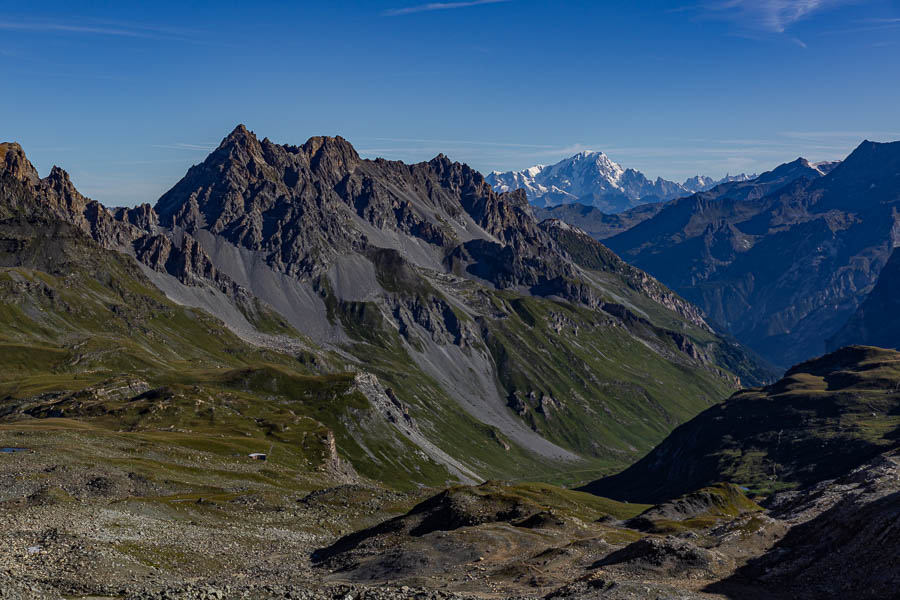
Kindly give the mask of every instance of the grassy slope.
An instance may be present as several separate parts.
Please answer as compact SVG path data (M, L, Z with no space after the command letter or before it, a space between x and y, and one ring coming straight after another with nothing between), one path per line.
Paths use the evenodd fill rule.
M668 505L656 506L640 515L629 524L634 527L651 533L666 534L676 534L692 530L705 530L724 520L729 521L743 514L763 511L762 507L746 497L740 488L732 484L720 483L690 493L676 499ZM678 510L670 511L668 507L690 507L685 514L679 514ZM612 502L605 498L601 499L607 502Z
M517 393L528 408L523 418L533 427L555 441L606 461L612 466L632 461L647 451L673 428L727 395L730 391L724 381L685 360L679 365L679 353L671 340L649 329L627 331L604 319L603 314L566 303L498 294L497 301L512 315L489 323L489 345L498 365L504 387ZM559 408L540 401L545 395L559 401Z
M122 430L225 456L268 451L274 443L273 460L293 469L298 477L324 463L326 431L333 430L341 456L351 461L358 473L403 489L415 484L442 485L449 479L446 470L423 456L369 407L366 399L352 389L352 375L314 373L308 361L248 346L206 313L174 305L149 283L129 257L101 250L77 231L61 224L17 218L0 226L36 250L29 259L23 251L5 258L25 265L0 269L0 348L3 358L3 376L0 380L1 413L41 417L64 416L63 426L83 419L111 430ZM469 417L457 404L444 398L436 383L410 366L412 362L399 345L393 355L379 350L394 339L366 320L379 312L351 303L337 308L349 330L379 345L359 344L359 355L372 354L366 368L378 372L385 384L421 399L434 410L434 419L422 422L449 449L496 476L536 472L551 475L558 465L538 461L513 445L507 453L499 433ZM152 390L132 401L132 394L121 397L104 392L130 382L139 382ZM37 251L45 253L50 236L60 244L47 256L35 258ZM434 423L454 424L439 431Z
M339 302L324 281L321 287L332 322L339 322L357 342L346 348L398 394L421 424L441 424L432 429L433 440L490 477L550 481L562 484L578 484L627 465L647 452L677 425L724 398L733 390L719 368L691 363L660 328L640 323L629 324L627 331L605 313L563 302L500 291L489 291L469 283L453 291L470 305L487 304L483 311L494 316L479 319L481 335L496 364L501 386L512 396L517 396L527 409L520 415L525 423L549 439L586 457L583 462L573 466L543 461L519 449L496 430L472 419L430 378L415 367L407 348L418 345L414 335L405 340L383 315L379 303ZM382 253L374 258L381 283L391 294L427 305L432 298L448 299L437 283L432 283L397 257ZM672 312L651 301L643 299L655 319L701 338L714 336L688 324ZM616 291L641 298L640 294L618 282L625 289ZM453 310L461 321L473 322L463 311ZM540 405L545 394L554 401Z
M590 484L584 489L606 496L652 502L661 501L719 481L729 481L763 494L776 490L815 483L843 473L878 453L900 444L900 353L869 347L850 347L794 367L783 379L768 387L746 390L735 395L727 401L706 411L676 430L648 456L622 473Z
M607 289L619 298L611 301L623 299L658 327L681 332L698 345L706 349L716 365L740 377L745 385L759 385L773 381L781 372L754 352L730 338L717 335L693 325L658 302L651 300L645 292L649 290L659 295L666 293L676 296L659 282L651 279L646 274L626 263L608 248L580 232L569 228L551 227L546 230L568 253L576 264L589 271Z
M107 430L154 436L159 441L229 455L273 449L274 460L294 470L298 478L323 467L328 457L328 431L333 432L341 457L349 459L360 473L399 487L446 482L447 471L418 453L377 414L354 387L351 373L324 374L313 372L307 360L249 346L208 314L173 304L147 280L131 257L101 249L74 227L33 211L21 209L21 189L6 185L0 211L0 414L7 420L37 417L66 417L56 426L74 426L71 418L90 422ZM116 390L131 383L134 389Z
M516 499L535 504L543 510L548 510L564 515L578 518L586 522L593 522L608 516L620 520L628 519L636 516L651 506L647 505L623 503L589 494L542 483L530 483L508 484L496 482L488 482L480 486L467 488L472 494L480 496L495 495Z
M385 323L377 306L373 303L349 303L337 302L331 297L328 302L334 311L333 317L340 320L348 333L357 339L346 348L367 370L376 374L383 385L390 387L402 402L410 407L410 413L420 427L442 448L486 476L507 479L525 478L569 483L573 480L571 474L560 472L560 463L538 457L520 448L494 427L482 423L471 416L441 388L437 381L416 367L397 331ZM590 473L602 473L605 466L598 461L587 460L580 468Z

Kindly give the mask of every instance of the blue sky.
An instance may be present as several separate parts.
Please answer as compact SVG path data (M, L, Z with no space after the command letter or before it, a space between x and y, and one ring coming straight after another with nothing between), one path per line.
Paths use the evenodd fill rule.
M441 151L484 172L553 162L583 149L602 150L623 165L668 178L759 171L801 155L814 160L841 158L863 139L900 140L900 0L686 0L682 2L570 1L447 1L192 3L158 1L153 3L105 2L0 2L0 140L19 140L43 176L54 163L66 168L81 191L111 206L154 201L240 122L278 143L300 143L317 134L345 136L364 155L412 161L426 160Z

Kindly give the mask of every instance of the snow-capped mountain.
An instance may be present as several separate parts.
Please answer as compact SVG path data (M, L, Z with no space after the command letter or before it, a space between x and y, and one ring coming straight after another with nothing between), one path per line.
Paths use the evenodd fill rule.
M682 185L687 189L696 193L698 191L703 191L716 185L716 181L710 177L702 175L699 175L686 179Z
M578 203L590 205L611 213L620 212L644 203L668 200L706 190L726 181L744 181L754 176L728 176L721 181L700 175L688 179L682 184L658 178L653 182L638 170L622 167L602 152L585 151L550 166L538 165L520 171L492 172L486 178L497 192L524 189L531 203L538 206L552 206L561 204Z
M695 193L709 190L721 184L732 182L743 182L755 179L759 175L755 174L749 175L742 173L738 175L732 175L728 174L724 177L717 180L707 176L699 175L687 179L681 184L688 192Z

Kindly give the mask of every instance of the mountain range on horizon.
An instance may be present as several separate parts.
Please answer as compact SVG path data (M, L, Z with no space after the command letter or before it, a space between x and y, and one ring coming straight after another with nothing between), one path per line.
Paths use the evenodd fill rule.
M719 180L703 175L695 175L680 183L669 181L659 177L655 180L650 180L641 172L631 168L623 168L602 152L592 151L583 151L549 166L537 165L518 171L499 172L495 170L486 176L486 180L500 193L523 188L531 204L542 208L566 204L581 204L595 207L608 213L618 213L642 204L664 201L710 189L722 183L754 179L756 175L727 175Z
M308 148L325 156L324 160L335 160L335 170L362 173L362 184L354 184L352 176L345 181L329 180L326 185L334 187L341 196L362 196L365 200L344 198L343 203L356 206L356 216L372 219L374 213L384 209L378 192L369 190L373 180L369 165L388 166L399 164L379 159L372 161L360 159L353 148L341 138L311 138L303 147L283 146L290 149L286 157L275 158L279 147L266 140L260 142L240 125L205 162L192 168L186 178L161 198L154 210L147 205L129 209L101 210L101 206L80 196L64 171L55 167L46 180L40 180L24 156L21 150L6 152L7 170L50 190L58 203L67 205L74 219L83 227L88 227L109 246L109 236L135 236L135 232L123 233L108 223L124 221L153 231L160 228L185 231L189 238L170 235L162 243L166 248L140 248L135 252L138 257L150 252L179 252L167 246L182 244L193 235L207 235L194 230L202 223L202 230L228 237L230 243L262 253L268 266L296 278L314 279L332 267L331 262L339 256L359 251L371 242L365 229L350 228L335 219L340 211L281 207L275 220L269 215L278 202L268 197L300 183L300 169L286 165L300 152L296 148ZM839 161L812 164L801 158L753 178L739 177L715 185L705 191L668 201L643 204L618 214L609 215L580 203L564 204L549 208L526 209L521 200L517 200L521 215L516 218L516 225L496 224L504 231L489 228L489 235L501 242L528 248L515 238L530 210L546 221L534 230L559 231L552 225L554 217L588 232L630 261L654 274L699 305L707 316L724 330L749 344L774 364L787 365L824 351L824 337L833 334L873 287L880 268L878 262L864 268L867 284L857 286L848 298L850 308L843 306L826 322L801 316L791 318L803 321L817 337L806 345L785 347L779 341L774 352L761 342L758 333L749 333L753 323L742 318L740 327L735 326L735 317L750 300L731 301L711 300L710 282L702 283L705 296L698 296L694 288L705 279L716 280L724 274L722 265L744 254L751 255L768 245L754 249L755 242L766 234L762 231L746 232L748 219L780 202L771 198L783 189L800 181L829 180L859 166L860 161L851 161L849 168ZM493 262L489 264L472 257L472 248L479 248L473 239L450 251L459 233L446 229L447 217L439 217L437 221L426 213L418 215L408 203L403 215L395 215L403 232L414 240L442 247L448 256L425 259L421 251L405 242L399 247L396 240L388 244L409 255L418 267L445 269L462 258L464 272L484 279L494 286L522 285L521 273L508 273ZM275 187L241 192L231 174L223 180L220 172L232 172L231 164L206 167L213 156L221 155L223 148L242 144L250 148L259 143L258 158L250 156L249 173ZM542 266L525 276L533 294L591 294L576 286L563 293L548 282L565 280L573 275L558 264L551 267L544 252L536 251L535 257ZM620 181L628 173L600 153L585 152L555 166L546 172L561 177L572 170L595 170L598 164ZM723 216L732 235L730 259L709 241L698 249L695 242L710 236L709 231ZM321 337L330 327L321 324L312 326L308 320L295 317L293 322L306 334ZM770 309L756 310L757 317L769 330L785 317L771 318ZM209 258L216 278L229 281L219 287L239 285ZM800 216L791 208L791 219L808 227L815 212L807 209L807 216ZM784 209L779 209L782 215L768 234L785 235ZM739 293L743 295L763 293L758 282ZM452 164L442 155L427 164L431 166ZM280 311L287 319L296 308L283 304ZM183 185L207 172L190 190L182 190ZM250 205L239 197L249 194L261 198ZM732 267L724 285L731 290L735 271ZM282 232L286 226L293 232L303 231L304 235L293 234L285 240ZM318 192L307 188L299 192L301 198ZM201 241L197 241L196 250L209 255ZM467 177L481 177L463 165ZM706 185L714 182L700 178L696 182ZM499 197L515 198L515 194L500 193ZM364 186L359 192L345 185ZM792 308L796 312L797 302L787 299ZM834 219L833 208L824 218ZM808 283L815 290L820 281ZM96 222L88 225L89 213ZM827 271L818 273L822 277L829 276ZM482 180L490 186L490 176ZM679 275L685 269L692 275ZM210 195L217 198L215 202L209 202ZM793 333L797 340L804 334ZM363 211L360 203L369 204ZM274 168L267 162L276 160ZM535 233L525 236L533 240ZM795 289L795 281L787 289ZM262 218L255 216L261 210Z
M844 325L873 289L896 243L893 210L897 201L894 176L898 143L863 142L846 160L813 164L801 157L747 181L722 183L706 191L668 201L644 204L617 214L608 214L590 205L570 204L534 209L540 219L558 218L589 233L631 263L648 271L702 308L708 318L782 368L851 343L900 346L900 339L863 322L885 312L887 281L881 283L879 304L873 300L866 313L855 316L855 325ZM850 194L850 189L867 189L867 193Z

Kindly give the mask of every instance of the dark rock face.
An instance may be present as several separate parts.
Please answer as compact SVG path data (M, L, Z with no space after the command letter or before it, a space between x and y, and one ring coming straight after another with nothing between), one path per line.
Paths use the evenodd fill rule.
M244 127L239 125L203 163L190 169L186 176L160 199L156 207L160 223L190 232L203 228L241 247L265 254L267 263L277 270L299 278L313 278L325 272L339 254L362 253L377 245L366 230L368 225L380 231L392 231L425 242L450 271L475 276L500 288L527 288L537 295L555 295L591 306L596 305L595 295L578 279L577 268L562 254L554 237L537 224L522 190L498 195L478 172L440 155L426 163L411 165L378 159L373 161L360 159L351 145L341 138L314 137L301 147L276 145L266 139L260 141ZM664 303L676 310L690 306L671 295ZM142 219L140 214L128 217L129 221ZM691 320L702 321L697 312Z
M203 227L242 248L265 253L268 263L281 272L303 278L315 277L325 271L338 254L364 251L371 243L360 221L380 230L391 230L422 240L444 254L459 244L459 236L448 221L460 221L464 215L502 244L519 253L540 254L542 239L530 214L524 194L496 194L478 173L441 155L429 162L411 165L381 160L361 160L351 145L341 138L316 137L299 146L275 145L267 139L260 141L241 125L231 133L204 163L195 167L158 202L156 209L163 224L179 226L189 232Z
M206 282L216 282L225 289L237 285L217 269L208 255L190 235L182 233L180 244L176 244L171 238L160 234L142 236L134 241L133 247L136 257L143 263L157 271L172 275L185 285L201 285Z
M729 183L699 194L667 203L656 215L605 242L628 261L654 275L703 309L707 316L777 365L787 366L823 352L826 339L844 324L869 291L900 237L896 216L900 195L900 142L885 144L864 142L840 166L814 167L802 159L783 165L751 182Z
M868 600L896 597L900 582L900 537L896 534L900 525L900 455L893 451L881 455L835 480L826 481L807 490L782 494L775 497L770 514L794 525L777 544L761 556L752 560L725 581L710 586L706 591L726 593L731 583L786 592L799 599L853 597Z
M48 177L41 179L19 145L14 143L0 144L0 155L3 159L0 165L4 167L6 173L26 185L34 195L41 199L44 207L53 215L74 224L105 247L117 249L129 245L133 239L143 234L142 229L155 226L155 218L149 204L129 209L117 209L114 213L97 202L85 197L77 191L66 171L54 165Z
M895 349L900 348L900 322L897 318L900 313L900 252L895 248L888 261L879 274L876 285L865 300L842 328L826 341L829 351L852 344L861 344Z
M548 234L575 264L583 268L611 272L622 278L630 288L643 294L676 313L697 326L711 331L697 307L679 297L646 273L626 263L606 247L596 242L583 231L571 227L559 220L551 219L540 222L539 227Z
M30 207L49 217L54 217L75 226L106 249L131 251L136 259L157 271L170 274L186 285L202 286L211 283L234 299L241 297L247 300L248 293L218 270L204 251L188 234L182 234L178 242L158 232L158 216L149 203L131 208L108 209L99 203L84 196L75 188L67 172L55 165L46 178L41 178L18 144L2 144L0 152L5 152L5 176L14 178L40 201L40 206Z
M724 557L713 551L702 548L691 542L671 537L662 539L647 537L635 542L600 561L597 566L616 566L660 578L667 577L708 577L723 569Z
M319 273L332 257L328 254L362 248L364 242L348 222L347 215L334 206L341 201L333 189L360 161L350 144L340 138L312 138L302 146L278 146L266 140L260 142L244 126L238 126L203 163L191 168L185 177L159 200L155 208L163 225L180 227L190 232L201 227L224 237L239 247L266 252L268 262L281 271L296 275L313 275ZM315 249L322 251L324 255L318 256Z
M5 173L0 173L0 267L21 267L38 269L51 274L62 274L75 261L86 261L78 250L92 244L87 235L73 224L55 217L48 208L34 202L33 193L28 183L17 180ZM46 290L47 295L53 294L38 282L34 283Z

